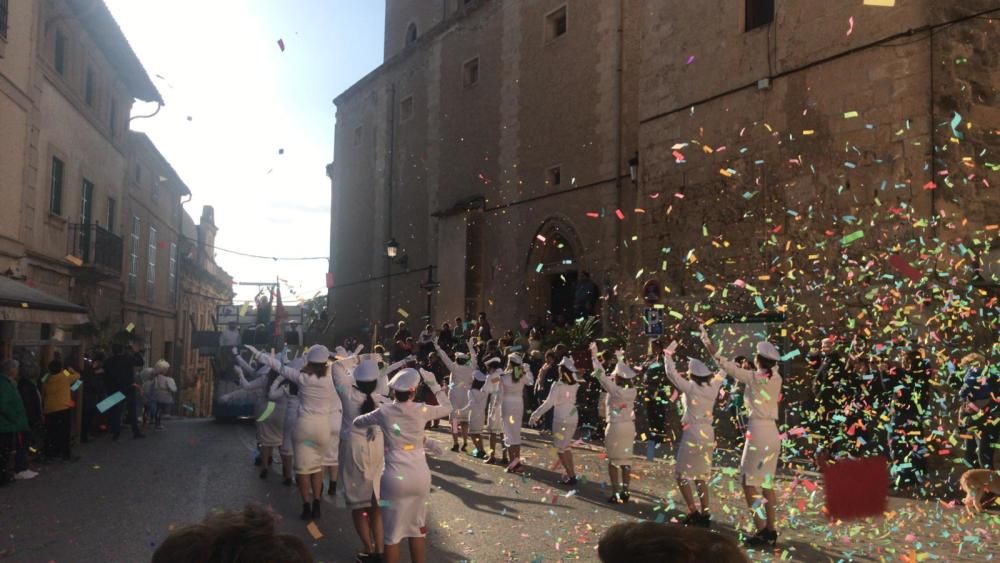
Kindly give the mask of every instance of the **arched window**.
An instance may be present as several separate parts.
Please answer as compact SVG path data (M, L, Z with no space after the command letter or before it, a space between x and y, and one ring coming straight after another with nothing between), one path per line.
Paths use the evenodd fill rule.
M411 45L417 41L418 36L418 32L417 27L415 23L410 23L407 29L406 36L406 44L407 46Z

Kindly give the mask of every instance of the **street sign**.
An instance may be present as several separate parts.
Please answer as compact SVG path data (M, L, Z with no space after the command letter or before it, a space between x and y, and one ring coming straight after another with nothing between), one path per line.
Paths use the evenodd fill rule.
M649 337L656 337L663 336L665 332L662 314L662 311L651 307L647 307L643 309L643 314L645 329L645 334Z

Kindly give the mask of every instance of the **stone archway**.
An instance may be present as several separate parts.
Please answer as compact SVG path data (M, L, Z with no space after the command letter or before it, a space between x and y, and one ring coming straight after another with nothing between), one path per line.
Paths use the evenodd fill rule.
M572 320L573 297L575 283L582 268L581 260L584 250L576 231L569 220L561 217L552 217L543 222L533 236L525 264L525 283L530 317L533 323L556 324L563 324Z

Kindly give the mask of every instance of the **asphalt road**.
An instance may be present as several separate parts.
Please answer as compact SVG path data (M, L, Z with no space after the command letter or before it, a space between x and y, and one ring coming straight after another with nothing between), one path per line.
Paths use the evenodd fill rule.
M268 505L284 518L279 527L304 539L321 562L350 562L359 546L346 510L336 508L329 500L318 526L324 537L316 541L297 518L300 502L295 488L283 487L275 476L261 482L253 465L254 431L250 423L221 424L206 420L169 420L166 432L151 432L148 439L113 443L107 438L76 448L82 459L76 463L44 465L38 478L0 489L0 561L145 562L173 527L200 520L210 509L237 508L251 501ZM681 514L670 462L636 459L633 503L624 506L607 504L606 466L597 450L585 445L575 451L583 483L574 494L555 484L560 475L552 466L555 456L542 437L528 430L523 454L532 467L525 476L513 476L468 456L447 451L441 457L428 457L433 475L429 522L429 562L503 562L596 561L596 544L604 530L618 522L640 519L669 521ZM1000 518L995 513L975 516L942 502L892 499L886 518L853 523L828 523L822 515L823 489L815 477L807 475L799 480L781 479L779 493L779 545L775 551L749 553L754 561L900 561L909 554L928 561L986 561L1000 547ZM734 536L734 528L750 522L732 469L719 469L713 481L718 532ZM449 442L444 432L431 432L432 439Z

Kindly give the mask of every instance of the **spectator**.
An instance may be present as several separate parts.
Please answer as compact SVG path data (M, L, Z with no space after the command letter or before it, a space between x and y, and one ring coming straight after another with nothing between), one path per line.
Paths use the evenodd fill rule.
M466 341L467 335L465 325L461 317L456 317L455 321L455 325L453 329L453 338L456 343L462 343Z
M435 332L431 324L426 324L424 330L419 334L418 351L418 355L421 360L425 359L429 353L433 351L433 343L435 336Z
M843 425L833 419L835 415L843 410L850 394L845 381L846 369L844 359L836 348L836 337L828 337L821 340L820 355L814 359L818 364L812 387L813 394L807 410L813 415L810 431L817 436L816 453L817 462L821 464L829 457L840 452L842 441L839 435Z
M72 412L75 405L72 399L71 386L80 379L80 375L70 368L64 369L61 360L55 359L49 363L48 372L42 379L43 410L45 417L45 457L52 458L58 456L67 461L75 461L80 458L72 456L70 443L72 424Z
M408 329L405 321L399 321L396 332L393 337L393 352L391 358L393 362L402 360L412 352L412 340L410 331ZM409 349L406 348L409 342Z
M529 331L528 338L528 352L542 352L542 340L537 328L533 328Z
M15 449L21 435L29 430L27 416L18 389L17 383L19 366L16 360L5 360L0 366L0 487L12 481L14 477L10 470L10 452ZM14 468L19 474L28 468ZM29 478L26 474L23 478Z
M995 369L988 369L985 357L977 353L971 353L962 358L960 366L964 371L962 385L958 393L962 403L959 420L964 433L970 436L966 440L965 462L972 468L993 469L993 448L997 441L997 424L994 420L997 416L997 408L993 398L1000 395L1000 386L997 381Z
M105 357L103 352L96 352L81 374L83 383L83 399L80 438L81 443L88 443L90 439L90 432L93 420L98 414L96 405L106 397L104 365Z
M119 392L125 396L125 400L118 402L109 409L109 413L113 440L117 441L120 437L121 429L122 408L126 409L126 421L131 427L134 439L146 437L140 430L138 424L135 399L137 394L134 383L135 375L135 368L143 366L144 361L135 344L131 344L128 353L122 344L116 342L112 347L112 356L105 365L105 369L110 385L107 391L112 394Z
M600 293L598 288L591 279L589 272L582 272L579 278L576 282L574 290L574 313L577 319L593 316Z
M725 536L704 529L649 522L629 522L615 525L608 529L599 541L598 552L601 563L748 563L749 560L733 540Z
M647 447L661 443L667 431L667 406L673 389L667 385L667 380L663 363L663 343L659 340L650 340L647 357L639 368L642 375L641 392L637 405L637 410L642 414L641 419L645 421L645 425L639 424L639 435L645 433L648 439Z
M17 386L28 420L29 430L24 433L22 447L25 452L32 446L41 442L44 430L42 405L40 392L37 386L27 375L28 371L22 363L19 367L19 375ZM23 453L25 460L24 466L26 467L26 453Z
M276 517L263 508L250 505L239 511L218 512L211 514L200 523L175 530L161 543L152 556L152 563L171 563L179 561L189 561L203 563L312 563L314 559L305 544L296 536L276 533Z
M485 342L489 341L493 339L491 326L488 320L485 312L480 312L478 319L478 335L480 339Z
M544 364L537 370L538 376L535 381L534 392L536 400L535 408L541 404L549 394L552 386L558 378L558 372L557 365L559 360L557 354L553 351L548 351L544 357ZM544 415L543 428L550 428L552 423L553 413L550 411Z
M163 430L162 417L174 405L174 395L177 391L175 380L167 375L170 368L170 364L162 359L157 361L154 367L154 371L152 395L152 400L155 405L154 412L154 426L156 430Z
M438 336L438 343L441 348L450 353L452 353L456 343L453 330L447 322L443 323ZM433 351L433 343L431 348Z

